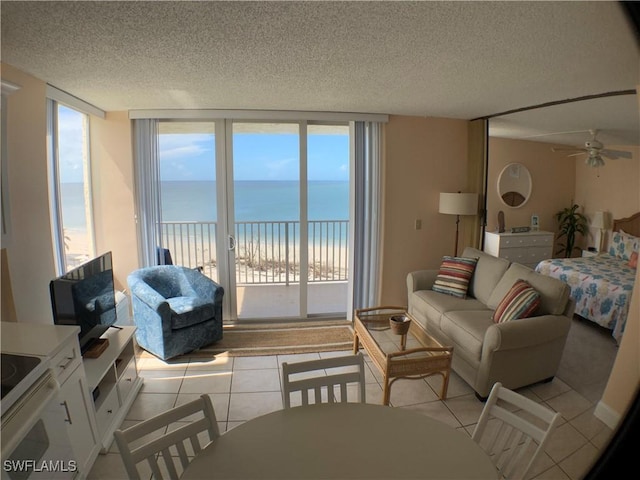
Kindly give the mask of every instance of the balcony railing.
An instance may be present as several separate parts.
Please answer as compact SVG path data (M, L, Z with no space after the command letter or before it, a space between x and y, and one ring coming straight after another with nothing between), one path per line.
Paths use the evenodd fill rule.
M300 221L256 221L254 222L236 222L235 227L235 257L236 281L238 285L263 284L283 284L300 283ZM308 282L348 281L348 252L349 222L345 220L319 220L308 222ZM217 279L217 254L216 250L217 228L216 222L161 222L162 245L170 250L174 263L194 268L202 267L204 273L213 279Z

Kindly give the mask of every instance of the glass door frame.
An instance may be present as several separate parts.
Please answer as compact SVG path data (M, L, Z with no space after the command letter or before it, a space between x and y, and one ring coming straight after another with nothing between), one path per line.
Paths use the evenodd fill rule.
M307 176L307 120L290 121L274 118L260 120L238 119L224 119L224 144L218 152L224 155L224 162L218 162L220 177L225 179L223 186L218 189L218 214L220 219L224 218L223 234L226 240L226 254L218 258L225 258L225 270L227 274L225 282L229 290L224 307L228 318L232 321L238 321L236 272L235 263L236 252L235 245L235 228L233 134L233 123L252 124L289 124L298 126L299 166L299 173L298 180L299 184L300 230L299 243L300 255L299 307L297 316L285 317L289 319L296 319L307 318L308 304L308 199ZM262 320L262 318L244 318L241 320ZM226 204L226 211L221 213L220 208ZM263 317L269 319L274 317Z

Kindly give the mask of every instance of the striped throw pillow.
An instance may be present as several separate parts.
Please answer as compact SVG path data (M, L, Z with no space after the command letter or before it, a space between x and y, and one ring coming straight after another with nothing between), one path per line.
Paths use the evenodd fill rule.
M476 258L458 257L444 256L437 276L432 289L434 291L462 298L466 298L469 284L475 270L478 259Z
M517 280L509 291L501 301L495 311L492 318L495 323L501 323L517 319L526 318L532 315L540 303L540 295L530 284L523 280Z

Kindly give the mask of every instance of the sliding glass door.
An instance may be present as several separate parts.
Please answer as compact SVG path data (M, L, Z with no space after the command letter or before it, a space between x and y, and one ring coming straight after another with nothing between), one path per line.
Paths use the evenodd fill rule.
M350 170L349 125L308 124L307 129L307 192L308 224L308 280L307 311L309 315L339 315L347 311L347 303L349 272L349 180Z
M158 261L198 268L225 288L225 319L304 318L311 316L343 316L347 309L347 288L349 280L349 129L347 125L308 124L304 122L259 122L219 120L206 122L164 121L159 123L158 151L160 182L160 217Z
M300 302L300 223L301 219L300 196L300 142L299 125L295 123L245 123L235 122L231 124L232 134L232 172L233 204L228 217L233 220L233 264L235 268L236 313L238 318L264 318L297 317L301 315Z

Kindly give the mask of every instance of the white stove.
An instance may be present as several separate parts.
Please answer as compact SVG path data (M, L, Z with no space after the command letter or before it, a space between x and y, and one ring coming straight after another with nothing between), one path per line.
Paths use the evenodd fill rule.
M30 388L40 377L48 371L49 365L46 359L28 355L1 353L1 399L0 406L1 414L4 415Z

